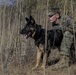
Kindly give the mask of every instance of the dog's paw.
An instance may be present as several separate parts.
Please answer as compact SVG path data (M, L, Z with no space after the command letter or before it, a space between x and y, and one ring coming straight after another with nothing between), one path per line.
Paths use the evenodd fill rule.
M43 70L45 69L45 66L41 66L40 69Z

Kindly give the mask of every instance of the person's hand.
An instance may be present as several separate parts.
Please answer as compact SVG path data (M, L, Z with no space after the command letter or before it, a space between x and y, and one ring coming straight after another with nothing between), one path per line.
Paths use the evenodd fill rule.
M59 14L54 14L54 15L50 17L50 22L54 22L55 21L59 18Z
M50 17L50 22L52 22L56 21L57 18L56 15L52 15L54 16Z

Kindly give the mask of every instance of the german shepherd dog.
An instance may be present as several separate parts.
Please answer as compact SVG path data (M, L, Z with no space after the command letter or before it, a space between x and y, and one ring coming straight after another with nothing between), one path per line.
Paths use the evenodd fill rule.
M34 39L35 41L35 42L37 49L37 59L35 67L32 69L36 69L38 66L39 65L42 54L43 54L43 60L42 64L41 69L44 69L46 64L46 61L52 47L56 47L59 48L60 47L63 36L62 31L55 30L57 31L53 30L48 30L47 33L47 42L46 51L45 48L45 29L42 28L41 25L36 24L36 23L32 16L31 15L28 19L27 17L25 18L27 22L25 26L20 32L20 34L24 35L25 40L26 40L30 37Z

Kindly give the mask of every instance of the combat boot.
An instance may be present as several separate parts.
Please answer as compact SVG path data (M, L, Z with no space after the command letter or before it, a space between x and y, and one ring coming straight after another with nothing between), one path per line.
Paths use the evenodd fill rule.
M56 70L69 67L69 57L67 56L61 56L60 60L59 60L57 64L56 62L56 64L51 66L50 69L52 70Z

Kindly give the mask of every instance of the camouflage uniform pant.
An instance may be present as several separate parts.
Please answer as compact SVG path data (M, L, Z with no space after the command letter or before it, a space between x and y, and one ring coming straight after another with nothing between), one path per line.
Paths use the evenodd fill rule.
M73 35L68 31L66 31L63 36L63 39L61 45L61 50L60 54L63 55L69 56L69 51L73 42Z

